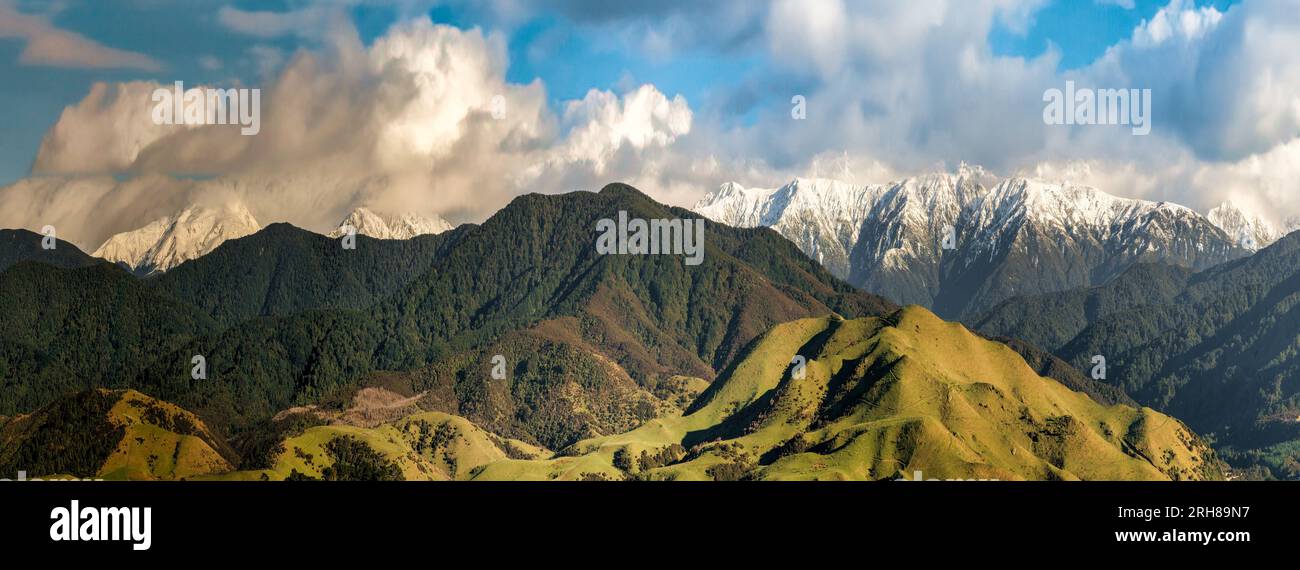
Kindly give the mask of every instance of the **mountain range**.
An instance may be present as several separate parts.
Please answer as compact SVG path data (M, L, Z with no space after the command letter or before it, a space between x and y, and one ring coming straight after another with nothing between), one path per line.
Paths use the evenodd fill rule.
M184 262L207 254L226 241L255 233L261 228L254 216L242 205L233 204L222 207L212 208L194 205L175 214L152 222L141 228L112 236L92 254L96 257L120 264L129 270L142 275L164 272Z
M905 309L845 284L772 230L707 223L704 263L695 267L672 255L601 255L593 246L598 221L626 213L637 219L695 218L697 214L657 203L631 187L614 184L597 193L521 196L482 224L404 240L358 239L353 250L330 238L279 223L218 245L211 252L144 280L109 264L64 268L22 259L0 274L1 347L0 448L17 451L34 473L141 478L689 478L894 478L901 467L954 477L1216 479L1223 474L1213 453L1176 419L1129 405L1121 391L1074 374L1061 383L1038 372L1058 368L1051 356L987 340L918 308ZM139 445L174 452L170 462L153 452L114 463L123 441L116 430L135 421L161 428ZM172 421L119 408L122 401L158 402ZM74 426L85 424L104 436L53 446ZM806 360L806 374L795 375L792 356ZM201 355L205 374L195 376L195 357ZM179 465L211 465L204 474Z
M346 233L345 228L351 228L358 234L378 239L395 240L404 240L423 235L438 234L453 229L450 224L435 214L424 216L408 213L397 215L379 214L365 207L359 207L354 210L338 224L338 228L327 234L331 237L340 237Z
M555 452L495 435L462 418L410 408L391 420L366 423L310 411L316 421L284 440L265 469L222 474L220 478L333 478L338 453L328 446L344 437L362 441L375 451L369 460L396 478L480 480L878 480L916 477L1006 480L1122 479L1127 480L1197 480L1222 478L1221 466L1210 449L1183 424L1147 408L1102 405L1051 380L1038 376L1006 346L979 338L960 325L943 322L923 308L910 307L886 316L847 320L834 316L802 319L778 325L760 337L686 408L652 418L629 430L584 438ZM803 369L791 363L796 354L807 358Z
M25 357L12 359L5 381L19 385L0 400L0 414L32 408L45 395L41 375L82 382L84 387L134 387L194 409L233 434L294 405L311 403L378 370L429 370L406 379L447 393L446 403L458 412L480 405L486 414L525 406L541 408L511 412L513 428L544 440L543 429L579 430L584 424L568 410L596 404L585 393L616 403L621 391L603 391L607 382L646 392L679 373L710 379L750 339L784 320L834 312L849 315L877 314L893 305L840 283L779 236L765 231L711 227L705 265L690 272L674 258L598 255L588 246L596 220L625 210L648 218L692 215L670 210L626 187L612 186L599 194L521 197L482 225L404 241L359 239L355 251L341 248L339 241L281 224L223 244L209 254L143 282L106 266L84 268L85 276L39 264L20 264L0 276L0 284L14 291L5 295L9 335ZM550 359L589 358L594 344L598 374L572 393L564 377L540 368L528 378L551 386L518 386L519 394L473 393L462 387L469 355L493 342L513 342L515 331L543 344ZM243 385L189 380L192 356L205 355L210 378L238 378ZM72 317L54 310L89 305L99 309L80 316L83 327L57 326ZM114 339L115 351L155 350L149 355L117 357L91 349ZM551 392L569 399L563 406L541 405ZM118 334L115 323L125 320L131 330Z
M216 207L193 205L175 214L152 222L141 228L111 236L92 255L116 263L135 273L146 276L166 272L188 261L205 256L227 241L257 233L263 227L247 208L236 202ZM417 236L441 233L451 229L451 225L435 214L425 216L408 213L396 215L377 213L365 207L358 207L345 217L328 236L337 238L345 233L344 228L351 228L359 235L388 240L406 240Z
M797 179L777 189L748 189L730 182L695 205L694 210L714 220L739 227L771 227L798 245L801 250L853 285L904 304L920 304L945 317L963 319L980 314L1007 298L1103 284L1137 263L1157 262L1202 269L1245 256L1280 236L1264 222L1245 215L1227 203L1206 216L1177 204L1118 198L1091 187L1016 177L999 179L977 167L964 165L955 173L932 173L887 184L859 186L826 179Z

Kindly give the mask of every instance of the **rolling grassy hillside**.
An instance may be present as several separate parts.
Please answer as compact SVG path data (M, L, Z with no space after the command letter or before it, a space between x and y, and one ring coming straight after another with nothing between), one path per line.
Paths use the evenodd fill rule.
M1222 477L1212 451L1180 422L1151 410L1119 406L1104 407L1050 379L1040 377L1010 348L981 338L918 307L910 307L890 317L842 321L833 317L801 320L778 326L760 340L680 417L658 419L628 433L580 442L548 461L511 461L489 464L476 477L487 479L547 479L591 476L667 479L884 479L919 470L927 477L1021 479L1209 479ZM790 362L796 354L808 359L803 379L796 378Z
M891 479L921 471L926 478L1192 480L1222 478L1221 465L1211 450L1182 423L1147 408L1103 406L1053 380L1038 376L1013 350L941 320L922 308L910 307L886 318L846 320L835 317L803 319L777 326L757 340L682 414L664 415L626 432L585 439L551 454L539 448L528 459L503 450L498 438L457 417L455 425L467 436L461 448L472 459L438 465L412 447L412 421L430 416L418 414L374 428L320 426L288 440L272 470L226 475L235 478L284 478L295 472L321 477L320 457L328 442L345 435L364 442L407 478L448 478L482 480L568 480ZM807 358L804 374L798 376L791 362L796 354Z
M169 403L154 399L132 390L115 391L96 389L65 397L33 413L0 419L0 473L26 471L29 477L66 477L132 480L178 479L232 470L233 451L195 415Z
M1060 382L1072 390L1083 392L1096 401L1105 405L1124 404L1133 407L1141 406L1119 387L1100 380L1095 380L1084 374L1077 368L1049 352L1020 339L1005 337L990 337L991 340L1004 344L1019 354L1034 371L1040 375Z
M1147 408L1101 404L1033 371L1014 350L939 319L921 307L909 307L889 316L847 320L833 316L797 320L777 326L751 343L685 410L665 405L657 416L623 431L585 438L556 451L497 434L463 417L422 409L431 403L428 392L406 395L375 387L358 390L343 406L304 406L277 414L279 440L265 450L265 466L236 470L218 450L228 449L192 415L134 392L91 391L59 405L75 405L76 414L51 410L0 422L9 454L0 469L35 451L53 472L139 479L172 478L243 480L735 480L864 480L893 479L920 471L925 478L1087 480L1194 480L1223 478L1215 453L1181 422ZM102 434L66 451L48 446L69 428ZM105 417L108 421L67 426L47 418L65 416L84 423L84 418ZM73 457L88 457L80 465L57 463ZM806 359L802 371L792 363L797 355ZM383 380L399 387L405 379L398 376Z
M464 480L483 465L512 458L530 458L548 455L547 451L518 441L505 439L482 429L463 418L437 412L422 412L372 428L344 425L316 426L285 440L269 469L219 474L209 477L219 479L326 479L330 480L367 479L372 477L354 477L346 473L386 472L392 480ZM340 448L340 439L351 447L345 457ZM351 462L355 466L345 471L340 462ZM365 464L367 469L356 469L355 464Z

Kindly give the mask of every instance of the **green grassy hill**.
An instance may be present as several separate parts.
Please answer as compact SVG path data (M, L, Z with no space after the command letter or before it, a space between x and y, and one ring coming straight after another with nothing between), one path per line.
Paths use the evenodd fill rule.
M169 403L154 399L132 390L115 391L95 389L64 397L33 413L0 419L0 473L27 472L29 477L68 477L131 480L180 479L233 470L233 451L195 415Z
M495 434L461 417L422 409L423 395L408 396L385 388L369 387L357 391L343 401L293 408L281 413L261 427L260 441L244 446L249 452L242 459L239 471L215 472L203 478L229 480L371 480L464 480L481 465L505 459L536 459L552 456L549 450ZM400 378L393 378L387 384L400 384Z
M364 480L376 479L401 480L464 480L484 465L513 458L532 458L550 455L548 451L521 442L500 437L476 426L466 419L437 412L422 412L405 417L397 421L370 428L347 425L316 426L283 441L269 469L226 473L209 477L223 480L286 479Z
M1212 451L1180 422L1150 410L1119 405L1107 407L1036 373L1010 348L981 338L918 307L910 307L887 319L842 320L835 318L806 319L778 326L758 340L695 404L686 416L658 419L628 433L579 442L547 461L508 461L489 464L475 476L481 479L627 478L674 479L889 479L920 470L928 478L1070 479L1212 479L1222 477ZM790 362L798 354L808 359L803 379L796 378Z
M1147 408L1101 404L1033 371L1013 349L973 334L960 325L944 322L920 307L909 307L889 317L846 320L835 317L803 319L777 326L757 340L682 414L664 415L626 432L585 439L549 455L542 450L533 458L510 457L490 434L467 438L463 447L473 458L459 462L453 476L412 452L410 420L418 415L375 428L339 427L314 428L286 441L286 450L296 447L316 458L329 440L346 435L362 440L409 478L449 478L483 480L568 480L891 479L921 471L926 478L972 478L1010 480L1193 480L1222 478L1221 465L1211 450L1181 422ZM320 477L320 466L306 465L301 454L284 451L269 475L284 478L294 470ZM802 377L790 363L797 354L807 359ZM459 424L466 433L479 434L467 424Z
M990 340L1002 343L1018 353L1035 372L1042 376L1054 379L1073 390L1082 392L1098 402L1107 405L1124 404L1134 407L1141 406L1119 387L1107 383L1101 380L1095 380L1082 373L1079 369L1049 352L1020 339L1005 337L990 337Z

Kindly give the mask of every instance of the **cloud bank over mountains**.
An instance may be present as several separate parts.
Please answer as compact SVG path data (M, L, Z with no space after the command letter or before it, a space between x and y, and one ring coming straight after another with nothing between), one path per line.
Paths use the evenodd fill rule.
M725 181L768 187L802 175L827 176L863 185L971 161L1004 175L1021 174L1096 186L1117 195L1182 203L1204 211L1226 200L1277 225L1300 209L1300 12L1290 0L1250 0L1222 9L1174 0L1088 66L1063 70L1054 47L1033 58L998 55L988 42L995 27L1024 33L1044 0L866 0L665 2L618 6L584 0L500 0L490 3L450 3L482 15L484 29L435 24L421 14L433 3L395 2L398 13L411 14L371 41L363 41L346 14L347 2L300 2L284 13L220 9L214 22L252 39L305 38L263 88L262 133L242 138L235 126L159 127L149 120L151 81L98 84L47 132L29 178L0 190L0 226L37 228L53 223L64 238L91 249L115 233L136 229L194 203L242 203L262 222L283 221L324 232L355 207L435 213L453 221L479 221L521 193L595 189L612 180L626 181L667 202L687 206ZM522 22L543 13L565 17L595 36L668 66L682 53L761 58L742 81L714 85L703 102L633 80L620 89L593 89L575 100L553 101L543 80L510 82L510 43ZM1153 134L1135 138L1127 128L1043 125L1043 92L1068 82L1095 88L1152 89ZM791 117L791 97L807 99L806 120Z
M440 25L422 17L399 24L368 47L349 29L339 29L319 51L299 51L264 91L261 134L246 137L230 126L155 126L150 117L153 83L97 84L83 101L67 109L43 140L30 178L0 190L6 208L0 226L57 226L61 236L90 249L117 232L133 229L195 202L236 202L248 207L259 220L286 221L324 232L354 207L362 205L390 211L450 214L467 220L484 218L522 191L559 191L586 187L620 174L607 172L612 164L633 164L665 148L692 129L692 112L682 97L668 97L648 84L623 94L593 90L583 99L566 103L562 115L550 111L542 83L519 85L507 83L504 39L498 35Z

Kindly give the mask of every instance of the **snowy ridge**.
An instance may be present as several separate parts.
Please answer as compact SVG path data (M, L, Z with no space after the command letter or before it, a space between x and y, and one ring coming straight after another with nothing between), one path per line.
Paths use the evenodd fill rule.
M238 203L215 208L193 205L175 214L154 221L141 228L111 236L92 255L123 265L141 276L168 271L184 262L206 255L228 240L241 238L259 232L263 227L245 207ZM421 235L440 233L451 229L451 225L437 215L425 216L415 214L381 215L361 206L351 212L338 226L351 225L360 234L381 239L405 240ZM342 236L341 228L329 233L330 237Z
M1278 231L1270 224L1261 218L1247 214L1229 202L1224 202L1208 212L1206 217L1212 223L1221 229L1231 238L1236 240L1243 248L1253 251L1266 247L1287 233L1296 229L1300 224L1295 220L1289 220L1285 233Z
M859 220L865 217L876 200L881 187L858 187L832 180L799 178L778 189L747 189L735 183L724 184L717 193L706 196L694 209L711 219L739 227L772 227L796 243L807 254L843 278L847 273L848 256L858 238Z
M397 215L384 215L376 213L365 207L359 207L354 210L338 224L338 228L329 233L329 237L341 237L345 232L343 228L347 226L354 228L358 234L378 239L406 240L421 235L442 233L453 228L450 224L437 215L424 216L408 213Z
M157 220L141 228L112 236L95 251L93 255L125 266L134 272L145 275L169 270L184 262L205 255L227 240L240 238L258 232L262 227L244 206L234 204L216 208L191 206L174 215Z
M766 226L782 234L838 276L855 285L900 302L924 304L951 318L975 313L1013 296L1100 284L1137 262L1166 262L1200 269L1249 253L1249 248L1238 247L1229 230L1182 205L1117 197L1088 186L1015 177L998 179L980 168L963 164L956 172L931 173L881 185L855 185L824 179L797 179L775 190L747 189L730 182L698 202L693 210L718 222L745 227ZM956 243L949 251L941 246L949 229ZM1259 235L1259 244L1269 244L1277 235Z

